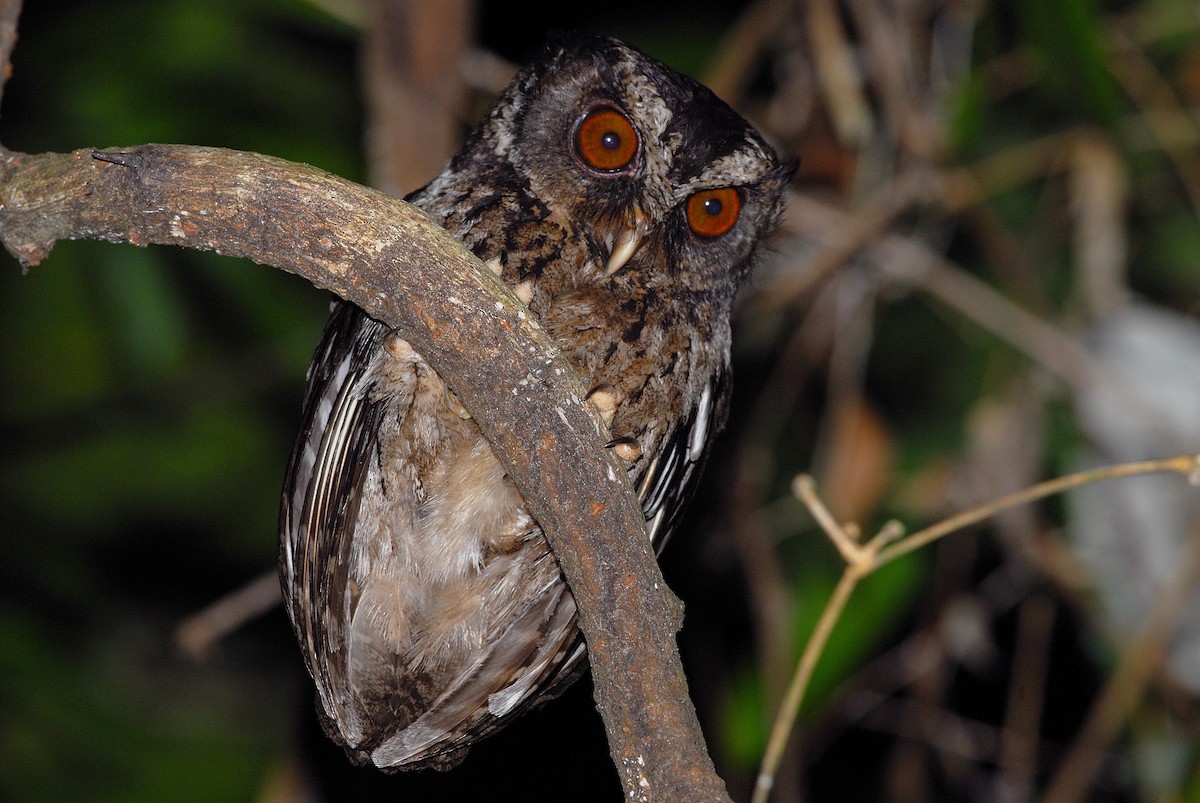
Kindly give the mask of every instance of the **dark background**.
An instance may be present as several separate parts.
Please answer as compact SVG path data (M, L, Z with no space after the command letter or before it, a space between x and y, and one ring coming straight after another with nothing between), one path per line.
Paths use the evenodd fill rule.
M274 566L279 488L299 412L305 370L326 316L328 297L294 277L201 252L66 242L26 276L8 256L0 273L0 800L289 800L314 789L331 799L618 799L620 794L586 679L565 697L477 747L459 771L392 776L351 768L317 730L307 677L280 607L226 637L201 661L181 655L172 638L181 620ZM979 480L978 468L1021 463L1027 483L1076 467L1098 439L1077 417L1081 388L1063 385L1027 354L864 257L791 297L772 297L778 276L802 269L811 244L791 227L778 238L739 314L734 411L686 527L663 556L665 576L688 606L681 646L712 751L736 798L747 798L773 712L762 622L777 617L785 665L794 661L841 569L835 553L788 491L794 474L813 470L844 516L872 529L893 516L914 527L1000 490ZM801 156L798 191L844 210L867 207L925 143L929 166L970 168L988 188L971 212L946 211L943 201L912 205L886 229L922 241L1086 346L1097 323L1081 300L1089 265L1079 265L1087 230L1069 165L1082 150L1046 157L1047 139L1086 130L1114 154L1125 189L1113 219L1127 245L1121 288L1190 327L1200 309L1200 231L1188 185L1199 173L1200 48L1194 3L1023 2L986 7L930 2L920 16L928 37L920 106L897 111L873 74L862 11L838 4L877 127L857 146L836 135L817 79L794 101L783 92L807 43L782 30L743 84L740 105L780 149ZM1106 604L1104 571L1073 562L1072 505L1058 500L998 529L974 530L888 567L859 589L821 664L801 721L803 747L787 763L777 799L1020 800L1045 787L1131 635ZM0 117L0 142L27 153L167 141L222 146L278 155L365 181L364 119L355 24L316 4L278 0L94 0L88 3L28 2ZM711 75L743 16L772 4L651 2L599 7L549 3L479 5L479 45L515 64L527 59L549 29L588 29L617 35L700 79ZM1174 675L1160 672L1106 759L1088 800L1134 800L1163 791L1199 801L1194 693ZM1192 114L1171 153L1148 132L1149 107L1125 84L1120 32L1134 37L1172 107ZM1027 761L1004 757L1003 738L1025 689L1038 700ZM998 410L1018 423L985 453L981 419ZM913 135L906 112L932 123L930 136ZM1196 430L1170 448L1200 451ZM1127 585L1162 586L1165 576L1133 577ZM771 591L783 594L779 610L763 613ZM1031 441L1015 458L1012 431Z

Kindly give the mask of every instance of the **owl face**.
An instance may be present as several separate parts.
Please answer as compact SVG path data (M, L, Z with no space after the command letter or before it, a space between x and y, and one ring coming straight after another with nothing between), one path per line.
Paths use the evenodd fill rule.
M747 268L754 244L775 224L781 189L791 174L753 129L704 87L616 40L573 34L550 44L551 53L518 76L479 133L494 154L507 159L530 194L546 203L552 216L586 242L589 256L578 269L594 278L608 278L620 271L640 274L643 284L654 276L700 289L732 289Z

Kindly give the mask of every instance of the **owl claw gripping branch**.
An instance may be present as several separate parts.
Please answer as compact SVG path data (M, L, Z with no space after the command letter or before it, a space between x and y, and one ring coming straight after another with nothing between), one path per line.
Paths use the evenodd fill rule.
M408 198L461 240L516 290L587 383L637 490L656 550L665 543L693 486L711 439L723 424L729 383L730 308L737 289L749 270L756 246L775 225L790 172L751 127L705 88L613 39L572 35L552 41L541 59L519 73L489 115L438 177ZM310 369L302 426L288 469L281 518L281 578L289 615L317 690L318 711L328 733L356 760L386 769L453 766L472 743L564 689L581 671L586 652L576 624L576 608L545 538L473 418L411 345L349 303L337 303Z

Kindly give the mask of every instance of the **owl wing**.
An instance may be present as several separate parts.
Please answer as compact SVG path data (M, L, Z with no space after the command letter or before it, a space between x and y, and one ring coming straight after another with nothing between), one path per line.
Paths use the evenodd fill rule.
M586 645L575 622L576 606L554 566L553 581L532 597L530 606L488 650L481 651L476 664L466 668L418 720L385 743L372 757L378 766L423 762L438 765L437 756L445 756L452 765L472 742L504 726L508 721L561 695L585 670ZM637 486L653 547L659 553L680 521L703 467L713 438L722 428L727 413L728 369L717 371L703 387L697 406L675 424L665 439L666 444L649 465ZM505 672L488 671L493 667L504 667Z
M381 768L431 766L445 769L458 763L472 743L501 728L511 720L551 700L567 689L586 670L586 645L577 627L575 599L569 594L551 553L543 546L537 560L517 566L527 579L538 578L523 610L486 647L476 652L472 662L459 668L452 679L416 719L383 740L369 755L373 763ZM729 371L716 372L705 385L695 408L675 423L665 440L666 444L639 480L639 494L653 544L659 551L682 517L683 511L693 492L713 438L725 421ZM514 555L493 558L484 569L485 573L505 574L507 561L519 559Z
M435 698L427 702L426 710L416 719L382 741L369 755L377 767L410 769L427 766L445 770L459 763L472 743L503 727L523 712L551 698L542 695L548 685L554 685L562 670L572 668L582 655L582 643L576 624L576 607L551 552L545 550L534 563L521 565L522 571L542 577L541 587L531 592L523 612L511 620L503 631L475 653L472 662L458 667L454 678ZM515 556L503 556L489 563L486 572L505 572L504 562L521 559Z
M722 366L707 381L701 391L697 404L678 421L666 437L665 446L656 454L638 482L637 487L652 544L659 555L680 521L694 492L714 438L725 425L730 387L728 366Z
M375 436L384 405L371 397L373 355L380 347L389 330L351 304L337 303L311 368L301 433L289 464L283 500L281 567L286 603L318 692L330 735L361 751L356 755L381 767L452 766L470 744L524 712L560 694L583 671L586 648L575 623L576 608L548 551L534 564L510 567L540 576L544 587L529 595L526 607L439 690L420 702L420 715L389 735L377 733L366 720L351 685L346 646L350 637L352 606L349 591L350 548L367 471L376 448ZM668 430L662 447L638 480L638 491L653 544L659 551L681 518L712 439L724 421L727 371L719 371L705 384L695 407ZM486 572L506 575L505 557L489 561Z
M285 603L320 696L321 707L345 734L361 733L361 724L354 721L356 708L347 701L347 658L344 649L351 605L346 594L350 564L350 551L364 478L374 446L373 437L381 405L368 399L370 355L378 349L388 329L350 304L337 301L312 364L304 406L304 421L287 469L281 514L281 575Z
M386 402L373 400L371 390L377 379L370 369L389 330L351 304L337 302L310 368L301 430L287 469L281 516L281 574L285 603L319 694L319 709L331 737L347 746L354 759L368 760L380 767L453 766L472 742L503 726L532 702L566 665L575 665L583 653L575 623L576 607L546 546L532 563L522 563L519 552L490 559L484 571L494 576L542 582L500 633L433 692L415 679L410 689L398 690L390 704L422 712L397 730L370 719L359 698L364 690L353 686L347 648L352 638L354 604L350 592L350 552L370 462L378 459L376 435ZM396 683L395 670L383 672L380 682Z

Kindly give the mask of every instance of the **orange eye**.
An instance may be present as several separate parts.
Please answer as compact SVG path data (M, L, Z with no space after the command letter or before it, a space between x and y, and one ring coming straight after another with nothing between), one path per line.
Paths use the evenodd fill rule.
M687 200L687 220L692 231L698 236L708 238L720 237L729 231L737 222L741 206L741 196L735 188L721 188L696 192Z
M637 133L625 115L612 106L599 106L590 111L577 125L575 136L575 146L578 157L588 166L596 170L606 172L616 172L625 168L633 162L638 152L639 142Z

